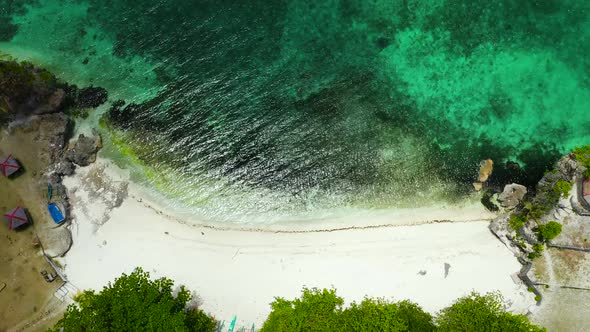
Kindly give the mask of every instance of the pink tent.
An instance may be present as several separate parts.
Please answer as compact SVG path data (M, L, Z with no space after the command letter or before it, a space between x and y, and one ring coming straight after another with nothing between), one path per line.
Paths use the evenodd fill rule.
M17 207L12 210L4 215L4 217L8 224L10 230L15 229L20 227L30 222L24 209L25 208Z
M0 160L2 160L0 163L0 168L3 174L8 177L9 176L18 171L21 167L17 161L11 156L13 155L9 155L8 157L1 159Z

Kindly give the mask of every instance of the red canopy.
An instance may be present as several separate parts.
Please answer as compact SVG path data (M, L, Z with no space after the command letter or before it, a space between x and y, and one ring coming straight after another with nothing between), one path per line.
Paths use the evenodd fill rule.
M29 223L29 220L26 213L24 209L20 207L18 207L3 215L8 224L10 230L11 229L15 229L19 227L28 223Z
M0 167L3 174L8 177L20 169L21 166L19 164L12 156L13 155L9 155L9 156L2 160L1 164L0 162Z

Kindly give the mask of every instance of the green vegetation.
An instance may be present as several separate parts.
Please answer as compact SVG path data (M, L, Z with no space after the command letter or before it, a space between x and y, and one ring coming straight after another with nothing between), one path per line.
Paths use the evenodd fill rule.
M535 301L539 302L540 300L541 302L542 297L540 295L536 295L535 297Z
M556 184L555 187L556 191L558 191L561 195L563 197L568 197L573 184L572 182L564 181L563 179L559 179Z
M573 151L574 154L576 159L577 160L582 163L583 166L586 167L585 176L590 179L590 145L586 145L588 146L580 147L576 147Z
M502 310L503 306L503 299L501 295L497 293L490 293L483 295L473 293L468 296L459 299L451 306L442 310L435 319L435 322L438 327L437 331L545 331L545 328L540 328L532 324L526 316L522 315L513 315Z
M512 214L509 219L509 223L510 227L516 231L517 231L525 224L526 220L524 217L516 215L517 214Z
M543 252L544 248L543 244L539 243L537 243L533 245L533 248L534 252L539 253L539 254Z
M537 258L541 257L541 254L537 252L532 252L528 254L527 257L532 260Z
M113 283L108 285L100 292L86 291L76 297L76 304L68 306L63 318L56 324L53 331L87 331L214 331L216 324L214 320L203 312L195 308L186 308L192 295L182 286L177 294L173 295L173 281L165 278L150 281L149 274L138 267L134 272L129 275L124 274Z
M435 318L425 312L417 305L408 301L396 302L389 302L385 300L367 298L359 304L353 303L349 308L343 309L343 299L337 296L335 290L321 290L303 288L302 297L291 301L278 297L271 305L272 311L263 326L261 332L334 331L470 331L546 331L529 322L526 316L507 313L502 310L502 298L499 294L493 293L482 295L475 293L459 299L451 306L442 310Z
M543 241L549 241L553 239L559 235L561 233L562 229L562 225L559 223L555 221L550 221L546 224L538 226L537 234L540 240Z
M335 290L303 288L301 298L290 301L278 297L271 305L272 311L263 326L260 332L279 331L397 331L434 331L435 327L432 322L432 316L425 312L417 305L407 301L394 303L379 299L373 299L367 298L359 304L353 303L348 309L343 309L343 299L336 295Z

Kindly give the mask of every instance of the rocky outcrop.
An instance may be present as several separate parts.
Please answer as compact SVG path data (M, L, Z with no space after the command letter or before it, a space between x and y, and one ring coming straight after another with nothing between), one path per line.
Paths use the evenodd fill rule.
M56 174L60 176L69 176L74 174L75 170L75 166L71 161L67 160L62 160L62 161L56 164L54 168L55 175Z
M26 62L20 63L13 61L0 61L0 107L4 110L8 117L7 121L34 115L53 113L61 111L66 103L66 94L64 90L64 85L59 83L55 76L46 70L35 67L31 64Z
M574 154L568 154L568 155L559 160L557 164L557 169L560 174L571 182L579 173L580 175L582 171L581 166L576 160Z
M526 187L514 183L505 186L504 190L497 199L504 212L492 221L489 227L493 234L497 236L518 258L523 267L519 276L527 286L532 287L534 292L540 298L541 294L534 286L528 275L532 260L543 255L543 245L572 250L573 246L561 245L556 246L554 241L559 241L560 237L549 240L544 240L539 236L538 227L552 221L562 222L567 219L568 223L563 225L571 228L574 213L578 213L576 207L576 198L579 194L569 190L574 182L578 184L583 175L583 168L572 153L559 160L552 171L548 171L538 183L534 191L527 193Z
M87 137L81 133L78 138L73 147L67 150L66 155L67 160L76 164L80 166L87 166L92 163L96 161L96 155L98 151L102 146L102 142L100 136L96 133L94 137Z
M0 125L21 119L26 119L34 115L59 113L67 109L78 108L86 109L98 107L107 101L108 95L106 89L99 87L92 87L81 88L61 82L49 71L36 67L27 62L5 61L0 61Z
M525 196L527 192L527 188L521 185L513 183L505 186L504 191L498 196L498 200L503 208L509 209L513 209L517 207Z

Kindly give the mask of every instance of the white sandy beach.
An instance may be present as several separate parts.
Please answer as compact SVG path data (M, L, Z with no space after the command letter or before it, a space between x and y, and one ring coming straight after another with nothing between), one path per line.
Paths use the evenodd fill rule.
M138 199L139 192L130 187L129 194L121 206L104 215L108 205L96 200L84 175L99 167L113 167L101 160L97 165L78 170L77 175L66 180L74 207L72 229L74 245L63 261L68 279L79 289L99 289L122 273L132 271L134 267L141 266L155 277L166 276L198 293L203 302L202 308L219 319L228 321L237 314L239 324L260 326L270 311L269 304L275 296L293 298L299 295L302 287L335 287L346 301L361 300L365 295L399 300L410 299L432 313L473 290L483 292L498 290L504 295L512 311L524 313L534 305L533 295L514 279L520 265L510 251L489 232L488 221L433 223L410 226L397 223L395 214L387 223L393 226L366 228L362 227L384 224L387 215L380 216L377 221L367 220L346 221L340 228L357 227L352 229L332 231L310 231L303 226L294 233L277 232L277 226L271 230L216 229L206 226L194 226L164 215ZM413 211L404 222L409 223L412 216L423 216L416 223L422 223L431 215ZM454 217L470 220L475 216L467 214ZM449 210L436 220L444 219L454 211ZM101 195L108 197L111 193L101 189ZM332 224L316 226L320 229L329 228ZM99 172L101 177L109 177L108 172ZM445 277L445 264L449 264L448 273Z

